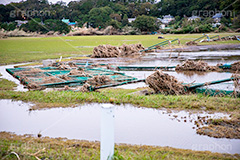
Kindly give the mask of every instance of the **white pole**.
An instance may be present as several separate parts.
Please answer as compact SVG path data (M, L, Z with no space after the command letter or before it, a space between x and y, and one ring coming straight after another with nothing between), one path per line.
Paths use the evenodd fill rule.
M101 108L101 137L100 154L100 159L103 160L109 160L113 159L114 151L114 105L110 104L103 104Z

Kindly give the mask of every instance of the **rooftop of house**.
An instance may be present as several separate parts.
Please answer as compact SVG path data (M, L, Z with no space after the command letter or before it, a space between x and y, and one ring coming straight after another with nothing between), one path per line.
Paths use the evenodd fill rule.
M211 18L215 18L213 19L217 18L221 18L222 17L222 13L217 13Z
M169 14L170 15L165 15L164 14L163 19L172 18L174 17L172 16Z
M62 21L62 22L66 23L70 23L70 20L68 19L63 18Z

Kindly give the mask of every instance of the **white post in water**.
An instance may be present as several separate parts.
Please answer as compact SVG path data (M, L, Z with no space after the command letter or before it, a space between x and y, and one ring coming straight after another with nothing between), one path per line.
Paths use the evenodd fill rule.
M109 160L113 159L114 151L114 105L110 104L103 104L101 108L101 137L100 154L100 159L103 160Z

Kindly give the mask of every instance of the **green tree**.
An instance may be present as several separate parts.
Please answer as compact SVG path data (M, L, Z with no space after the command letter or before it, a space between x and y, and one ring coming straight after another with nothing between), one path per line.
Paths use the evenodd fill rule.
M156 31L158 28L156 24L156 18L149 16L141 15L143 16L138 16L134 22L133 20L133 26L140 29L142 31Z
M233 19L233 28L237 28L235 29L240 28L240 15L239 15Z
M40 18L37 18L30 20L28 23L21 25L20 29L22 29L27 32L27 31L34 32L39 32L46 33L47 31L44 27L42 23L41 22Z
M89 22L92 27L99 27L97 26L105 27L107 22L111 21L110 14L114 12L113 11L110 7L103 7L99 8L95 8L91 9L91 11L89 13Z
M112 26L116 29L120 29L121 27L121 23L117 21L112 19L112 20L108 22L108 26Z
M0 28L4 28L2 29L9 31L16 29L16 23L15 22L12 22L8 23L4 23L0 24Z
M45 20L44 22L45 28L46 26L47 31L55 31L55 32L57 31L61 33L65 33L65 34L69 32L70 32L70 26L69 26L65 23L59 20L47 19L49 20Z
M128 25L128 18L126 14L124 14L122 22L122 26L124 26Z

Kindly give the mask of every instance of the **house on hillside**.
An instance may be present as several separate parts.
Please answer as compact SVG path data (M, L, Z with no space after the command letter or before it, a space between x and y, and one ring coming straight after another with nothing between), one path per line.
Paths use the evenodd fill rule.
M219 23L221 20L223 16L222 13L218 13L216 14L212 17L214 21L214 22Z
M201 19L201 17L197 16L190 16L192 17L188 17L188 21L200 21Z
M68 19L63 18L61 21L67 24L71 23L70 22L70 20Z
M128 22L131 23L137 19L135 18L128 18Z
M163 24L167 24L174 20L175 20L175 18L169 14L169 15L162 16L164 17L162 19L158 18L158 20L160 20Z
M61 21L67 24L72 27L73 30L75 26L76 26L77 22L70 22L70 20L68 19L63 18Z
M19 27L23 24L25 24L29 22L27 20L21 21L23 20L15 20L16 24L17 22L17 27Z

